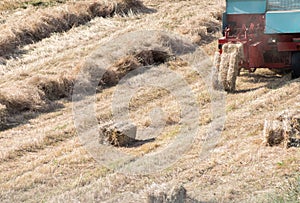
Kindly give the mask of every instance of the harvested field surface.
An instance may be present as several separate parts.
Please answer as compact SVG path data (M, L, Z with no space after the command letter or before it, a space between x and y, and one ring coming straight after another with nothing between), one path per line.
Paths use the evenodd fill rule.
M131 1L120 1L116 3L109 3L91 1L87 1L68 5L36 10L33 8L21 14L18 13L17 18L14 16L5 23L1 25L1 30L0 35L1 39L0 44L0 57L8 58L12 52L17 50L16 49L20 46L32 43L48 37L53 33L68 31L73 27L84 24L96 17L111 17L116 14L125 15L130 11L133 13L147 11L147 8L142 4L138 0L136 4Z
M215 0L210 1L198 0L187 1L155 0L136 1L132 0L100 1L16 0L11 1L3 0L0 5L0 202L150 202L155 200L172 201L178 199L188 202L299 202L300 198L299 184L300 178L300 152L298 147L285 147L281 145L266 146L263 130L266 118L272 119L283 111L300 109L300 79L290 80L290 74L279 75L267 69L259 69L254 74L242 71L237 78L234 93L226 93L224 109L226 120L221 134L209 154L203 159L199 159L201 151L211 146L204 146L208 131L214 123L212 105L213 97L202 75L193 69L185 57L200 47L208 56L199 63L206 74L209 69L206 59L213 59L217 46L217 38L221 36L221 19L224 9L225 1ZM126 77L132 79L133 83L138 79L165 68L178 76L167 80L165 86L141 86L128 101L128 121L137 126L137 140L146 140L142 135L149 131L151 135L148 141L127 144L128 139L123 146L113 139L108 141L117 146L104 145L135 157L145 157L159 152L175 140L181 129L185 128L182 118L181 99L172 93L182 90L181 79L189 86L196 102L195 109L199 111L199 119L192 124L199 129L189 149L181 153L179 144L173 155L180 159L162 171L148 174L123 174L118 171L116 165L105 166L100 164L85 145L100 146L100 142L85 143L79 135L80 128L75 128L72 95L79 75L90 69L101 72L103 67L97 66L102 60L109 65L103 73L105 77L95 79L94 96L88 94L90 90L88 81L82 81L86 85L86 97L81 101L91 100L96 101L93 107L96 117L93 121L102 125L115 119L114 99L127 99L126 95L116 95L126 83ZM186 44L167 35L154 35L155 30L163 30L185 38L194 44ZM87 111L82 113L80 127L92 126ZM125 36L136 31L149 33L132 39ZM154 75L154 83L166 75ZM145 66L149 67L143 72L138 72L139 68ZM135 41L142 46L131 49ZM111 48L99 54L107 45ZM111 154L106 154L102 158L109 158ZM92 74L86 76L94 78ZM159 127L161 121L164 125Z

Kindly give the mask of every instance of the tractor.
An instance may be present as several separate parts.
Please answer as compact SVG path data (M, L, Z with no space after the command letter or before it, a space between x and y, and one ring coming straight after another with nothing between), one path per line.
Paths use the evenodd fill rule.
M218 51L215 60L215 70L213 76L216 82L215 86L220 86L227 91L234 91L236 78L241 68L254 72L258 68L268 68L275 71L292 70L292 78L300 77L300 0L226 0L226 10L223 14L222 30L223 36L218 41Z

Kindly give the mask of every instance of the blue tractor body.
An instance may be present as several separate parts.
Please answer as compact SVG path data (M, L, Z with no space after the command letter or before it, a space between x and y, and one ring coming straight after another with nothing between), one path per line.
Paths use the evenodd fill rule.
M226 12L228 14L261 14L266 12L266 7L267 5L266 0L229 0L227 1Z
M300 0L227 0L226 15L243 14L265 14L265 34L273 34L296 33L300 33Z

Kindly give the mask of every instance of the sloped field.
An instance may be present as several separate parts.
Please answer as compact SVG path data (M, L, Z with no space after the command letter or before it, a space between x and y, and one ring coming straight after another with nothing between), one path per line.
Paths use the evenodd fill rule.
M217 45L216 40L220 35L220 22L224 2L216 0L208 2L200 0L188 1L142 1L125 0L112 2L96 1L64 1L45 6L29 6L22 10L18 0L14 6L9 6L7 0L0 8L9 12L1 15L0 35L0 202L40 202L44 201L57 202L146 202L148 194L155 190L169 191L175 185L182 185L186 188L189 202L261 202L286 201L297 202L299 198L298 180L300 167L299 148L265 147L262 131L265 120L284 110L300 108L299 80L290 81L289 75L281 76L267 70L259 70L254 73L242 72L237 81L236 92L227 94L225 103L226 121L223 131L209 155L200 157L208 131L212 123L211 96L203 75L194 70L178 49L191 53L199 47L209 56L213 57ZM95 102L96 122L101 123L114 119L113 106L116 92L120 92L123 77L136 78L151 75L152 71L166 69L180 76L191 89L197 103L196 109L200 112L198 122L194 123L199 129L191 147L183 155L178 148L173 154L179 157L179 161L161 172L143 175L121 174L113 167L107 168L99 163L84 146L74 123L72 96L74 85L78 77L83 71L95 68L100 59L106 59L109 66L104 78L95 81ZM166 89L161 85L140 87L131 98L128 105L130 119L137 125L141 134L150 126L155 126L157 111L151 111L159 107L165 112L161 119L165 124L154 141L139 143L130 148L117 148L122 152L138 156L156 152L171 143L182 128L180 102L172 92L182 89L180 81L174 77L167 82ZM129 49L132 44L129 39L119 37L132 31L163 30L174 33L170 38L156 38L150 34L133 40L141 40L145 42L139 49ZM173 35L183 36L194 45L174 40ZM129 75L139 68L150 65L149 69L140 74ZM111 53L100 52L106 45L112 49ZM155 43L147 44L147 39L156 39ZM124 39L124 43L120 43L115 39ZM202 64L206 71L211 67Z

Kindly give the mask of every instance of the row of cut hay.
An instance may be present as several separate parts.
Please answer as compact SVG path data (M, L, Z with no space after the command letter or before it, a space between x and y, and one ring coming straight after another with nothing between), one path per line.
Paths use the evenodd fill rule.
M5 105L8 111L13 113L30 110L43 110L53 101L63 98L67 98L71 96L73 89L75 80L73 76L63 75L58 77L56 76L51 77L39 76L35 76L31 78L26 82L6 87L0 89L0 104ZM122 58L112 65L104 75L100 83L110 86L117 84L119 80L129 72L144 65L152 65L156 63L161 63L167 60L170 56L168 53L161 51L154 51L151 50L147 51L142 51L133 55L129 55Z
M0 104L5 105L10 112L17 112L31 110L38 110L42 109L54 100L71 96L75 81L75 76L80 71L85 71L93 67L94 64L89 64L89 60L93 63L99 59L97 54L93 57L77 67L73 74L66 74L59 76L51 76L47 77L43 76L35 76L26 81L17 84L13 86L7 87L0 89ZM131 50L124 49L124 54L123 51L118 59L118 57L112 61L106 72L102 78L95 78L100 86L112 86L117 84L120 80L122 78L131 71L141 66L156 65L166 62L174 57L174 56L191 52L194 50L194 46L186 43L180 39L174 38L160 32L160 35L154 36L150 47L143 47L143 45L139 44L137 49ZM106 52L102 55L106 56ZM96 64L95 68L99 68ZM94 74L92 71L90 74Z
M73 27L81 25L86 23L95 17L110 17L117 13L118 14L125 14L132 10L134 12L144 11L146 8L140 1L132 0L133 1L123 0L116 3L111 3L109 4L102 2L89 1L71 4L53 8L41 9L34 11L28 15L24 16L21 18L16 17L13 22L2 24L0 27L0 56L8 56L16 50L20 46L38 41L51 35L51 33L67 31Z
M90 56L89 60L80 65L80 69L91 77L95 76L97 71L104 71L100 67L104 64L98 64L98 61L107 60L107 69L99 83L99 85L108 86L116 85L120 80L122 78L131 71L143 66L159 65L180 56L194 52L196 49L195 45L173 35L165 32L160 32L154 31L150 32L146 31L138 32L134 32L123 35L107 45L101 46L94 54ZM127 44L130 44L130 47L126 47ZM133 42L132 39L136 39Z
M72 92L74 83L74 79L72 77L64 76L66 75L61 75L61 76L57 78L53 78L38 76L31 78L28 84L29 84L34 87L36 87L41 91L42 91L47 99L51 100L55 100L67 97L70 97Z
M117 0L117 1L114 5L114 12L117 14L122 15L130 13L136 14L137 13L149 13L153 11L153 10L146 7L142 2L143 1L137 0Z
M32 110L30 111L42 110L46 110L51 101L70 96L72 92L74 80L65 76L61 76L57 78L48 78L40 76L35 76L28 81L23 84L19 84L8 87L1 88L0 93L0 104L5 105L8 112L13 113L19 113L17 112Z
M120 59L116 62L110 67L108 69L101 79L100 84L107 86L112 86L117 84L126 74L135 69L142 66L153 65L157 65L165 62L169 60L170 59L172 55L169 53L164 51L154 50L143 50L139 52L134 54L128 55Z

